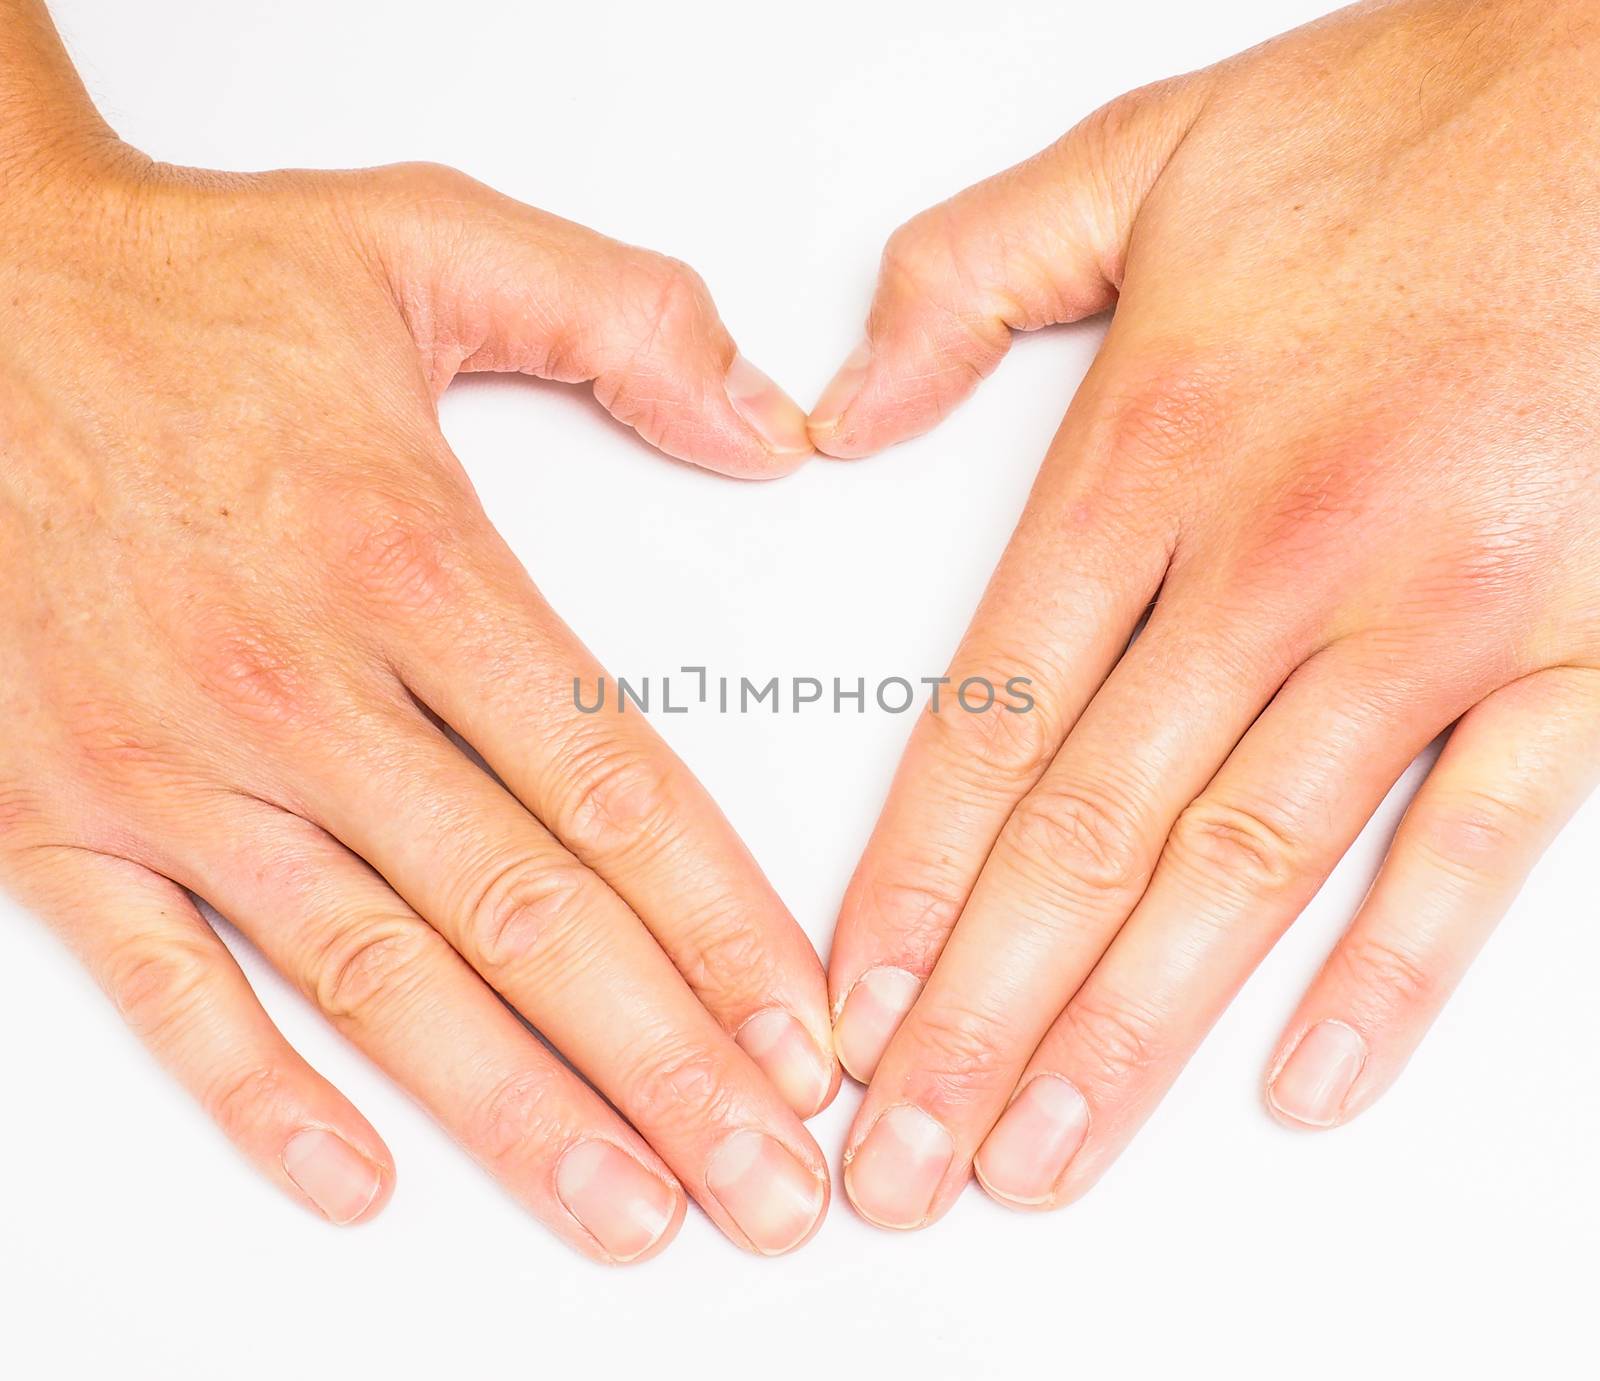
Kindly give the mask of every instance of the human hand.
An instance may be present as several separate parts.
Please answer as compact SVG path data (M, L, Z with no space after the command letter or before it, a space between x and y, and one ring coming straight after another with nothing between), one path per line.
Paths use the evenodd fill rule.
M866 337L812 413L814 443L834 456L861 456L930 427L1001 360L1012 334L1117 306L1105 345L1067 413L1012 542L955 657L950 679L1032 677L1035 713L924 715L845 900L829 969L838 1049L849 1072L872 1083L847 1140L845 1186L861 1213L884 1226L921 1227L949 1209L972 1169L1002 1203L1054 1208L1086 1190L1128 1141L1250 971L1307 902L1406 766L1447 725L1456 728L1406 816L1374 887L1291 1019L1268 1069L1268 1103L1291 1126L1336 1126L1365 1109L1394 1079L1539 853L1600 773L1600 13L1594 0L1415 1L1356 7L1209 70L1122 97L1035 158L915 218L889 241Z
M39 67L21 87L0 87L0 268L8 311L0 358L0 708L0 873L70 942L144 1038L266 1176L339 1223L371 1217L393 1188L390 1153L361 1115L286 1044L184 889L212 902L556 1234L598 1259L634 1260L660 1249L683 1218L685 1188L731 1239L765 1253L798 1246L820 1219L828 1193L825 1161L799 1121L827 1103L835 1085L821 964L742 844L699 785L638 715L580 715L570 687L600 673L491 527L437 427L435 397L458 371L495 368L593 384L605 407L668 453L739 476L791 470L808 452L801 412L737 354L699 279L681 265L517 204L441 167L233 176L157 166L117 142L85 107L39 7L3 2L9 61L32 43ZM595 1088L565 1069L504 1003L533 1024ZM446 725L482 756L493 778L447 738Z

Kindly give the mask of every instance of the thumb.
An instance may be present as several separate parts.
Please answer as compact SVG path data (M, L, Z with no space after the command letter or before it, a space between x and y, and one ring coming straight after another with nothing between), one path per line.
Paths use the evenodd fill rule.
M1104 310L1115 301L1132 226L1139 207L1197 117L1206 93L1203 79L1189 76L1131 92L1094 113L1051 147L910 220L892 235L885 249L864 338L822 393L808 422L815 448L836 457L861 457L931 429L993 371L1009 348L1013 332L1073 321Z
M562 218L522 205L447 167L401 165L365 173L367 225L437 393L462 371L512 371L565 382L593 381L595 396L612 415L669 455L725 473L754 479L788 473L812 453L802 409L738 352L698 274L677 260L619 242Z

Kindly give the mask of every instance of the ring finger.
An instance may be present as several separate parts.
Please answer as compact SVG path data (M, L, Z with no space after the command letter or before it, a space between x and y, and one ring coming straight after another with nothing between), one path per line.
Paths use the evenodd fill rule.
M1134 1135L1243 982L1314 894L1403 770L1461 707L1389 679L1356 641L1323 652L1295 672L1210 783L1177 819L1142 901L1036 1050L1005 1113L985 1140L974 1165L991 1196L1014 1206L1054 1207L1085 1191Z

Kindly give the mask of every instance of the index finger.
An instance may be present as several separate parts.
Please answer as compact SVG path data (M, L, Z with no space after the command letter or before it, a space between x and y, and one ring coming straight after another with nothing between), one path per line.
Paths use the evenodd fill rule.
M1172 547L1172 527L1146 487L1112 468L1119 439L1098 420L1092 374L1068 413L1025 512L949 670L945 706L918 721L889 796L842 904L829 969L835 1045L845 1069L860 1082L870 1080L885 1048L931 972L983 866L1014 806L1033 788L1116 661L1163 578ZM956 693L972 677L999 687L1022 677L1031 706L1018 712L997 704L980 714L965 710Z
M411 691L476 749L513 793L575 857L605 880L649 930L708 1010L758 1063L797 1114L808 1118L827 1104L837 1086L821 966L813 948L715 802L634 706L625 705L592 656L543 600L514 556L485 522L451 541L410 519L364 519L377 530L361 540L382 557L357 568L366 612L377 621L390 662ZM604 703L592 714L579 707L579 686L586 705L608 683Z

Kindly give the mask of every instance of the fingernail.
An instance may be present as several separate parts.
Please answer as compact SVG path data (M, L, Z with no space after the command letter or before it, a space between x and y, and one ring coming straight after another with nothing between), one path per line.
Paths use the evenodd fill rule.
M936 1194L954 1155L953 1141L946 1128L923 1111L907 1104L888 1109L876 1122L850 1158L845 1171L845 1184L851 1199L864 1216L881 1227L907 1229L921 1226L929 1217Z
M1043 1204L1051 1198L1054 1187L1085 1138L1089 1121L1088 1105L1076 1087L1057 1075L1042 1075L1033 1079L1009 1106L983 1144L974 1164L981 1183L993 1196L1020 1204Z
M766 375L741 355L736 355L726 375L726 391L733 408L760 437L769 450L782 455L792 455L811 451L804 414L794 402Z
M562 1157L555 1176L556 1192L563 1205L616 1262L628 1262L643 1254L658 1241L672 1220L677 1203L673 1188L630 1155L611 1143L591 1139L571 1146Z
M923 983L916 976L898 967L880 966L869 970L860 977L847 996L834 1027L835 1049L845 1069L857 1080L864 1083L870 1080L885 1049L919 994Z
M377 1195L381 1186L380 1171L370 1160L336 1133L324 1128L312 1127L297 1132L284 1146L281 1161L286 1174L331 1222L340 1225L351 1223L363 1214Z
M1367 1051L1361 1035L1340 1021L1326 1020L1308 1030L1271 1083L1268 1096L1275 1107L1285 1115L1312 1126L1333 1126L1366 1061Z
M822 392L812 410L810 418L810 427L813 432L827 432L836 428L845 412L853 402L860 390L870 366L871 352L870 343L864 338L853 350Z
M762 1070L795 1112L804 1119L818 1110L833 1081L831 1064L797 1020L787 1012L779 1009L770 1009L756 1014L743 1023L736 1035L737 1042Z
M824 1188L817 1178L773 1138L755 1131L740 1131L729 1136L714 1153L705 1172L710 1193L761 1253L774 1256L790 1250L807 1236L821 1211Z

